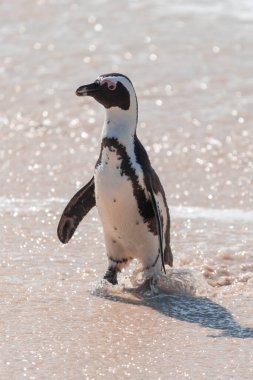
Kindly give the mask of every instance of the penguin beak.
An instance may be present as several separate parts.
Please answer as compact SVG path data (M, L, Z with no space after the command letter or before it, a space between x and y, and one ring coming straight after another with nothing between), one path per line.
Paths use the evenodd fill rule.
M99 83L95 82L90 84L81 86L76 90L76 95L79 96L91 96L98 91L99 91L100 87Z

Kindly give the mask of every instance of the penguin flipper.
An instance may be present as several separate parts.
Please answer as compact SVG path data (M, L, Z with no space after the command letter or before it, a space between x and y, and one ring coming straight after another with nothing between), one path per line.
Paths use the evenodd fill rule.
M57 230L57 234L60 241L65 244L70 240L74 233L77 227L86 214L94 207L96 203L95 198L95 191L94 176L83 188L82 188L75 194L69 202L64 210L59 222Z
M163 187L156 173L152 167L146 151L136 135L135 137L135 152L137 160L143 169L144 172L147 179L146 186L150 195L156 222L159 240L159 245L162 263L163 268L165 272L165 264L172 266L173 264L173 258L170 246L170 217L165 194ZM167 222L166 229L164 237L165 241L165 247L163 250L163 225L161 215L156 199L156 195L159 191L161 193L166 210L167 214Z
M154 213L157 227L159 243L160 255L161 257L162 267L164 271L165 274L166 272L165 265L165 261L163 245L163 230L161 216L159 207L156 200L155 193L153 189L152 180L150 175L149 179L149 183L150 187L149 191L151 196L151 200Z

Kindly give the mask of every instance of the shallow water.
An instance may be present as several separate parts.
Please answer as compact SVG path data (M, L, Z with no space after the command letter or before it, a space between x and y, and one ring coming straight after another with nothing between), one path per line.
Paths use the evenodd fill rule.
M0 199L1 231L0 264L0 300L1 306L0 379L96 379L100 378L169 379L251 379L253 375L253 293L252 212L253 196L252 63L253 6L251 1L226 0L213 2L196 0L178 1L130 1L123 6L121 2L100 0L92 1L14 0L0 5L2 20L0 28L1 54L0 72L2 86L0 116L1 139L0 152L1 182ZM64 206L77 189L90 179L98 155L103 109L91 99L77 99L74 94L76 88L95 79L100 74L117 70L130 76L135 86L139 100L139 123L138 132L164 185L172 219L172 244L175 260L174 269L161 278L156 295L132 290L130 280L134 267L122 274L119 286L114 288L100 282L106 267L103 237L96 209L90 212L69 244L62 247L56 236L57 223Z

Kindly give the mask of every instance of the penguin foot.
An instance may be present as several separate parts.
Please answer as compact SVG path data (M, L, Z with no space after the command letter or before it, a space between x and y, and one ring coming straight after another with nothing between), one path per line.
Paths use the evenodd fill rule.
M117 277L118 271L119 270L115 267L108 267L108 268L104 276L105 281L106 280L113 285L119 284L118 283Z
M152 294L157 294L159 292L157 287L158 281L157 275L156 277L152 277L148 280L149 282L149 287Z
M147 278L142 284L135 289L133 290L135 291L143 293L147 293L153 295L158 293L159 292L157 287L158 279L158 278L154 276L154 277Z

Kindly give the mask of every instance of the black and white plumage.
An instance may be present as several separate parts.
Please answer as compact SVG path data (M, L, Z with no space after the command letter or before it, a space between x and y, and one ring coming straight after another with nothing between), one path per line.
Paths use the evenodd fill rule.
M69 241L78 225L91 208L96 205L99 213L103 228L106 248L109 264L104 278L113 284L117 284L117 275L134 257L141 263L148 279L155 279L163 268L165 272L165 264L172 266L173 260L170 245L170 219L164 190L156 173L152 167L146 151L136 135L138 112L137 98L131 81L125 75L113 73L99 76L95 82L78 88L76 92L77 96L91 96L106 108L106 117L103 128L100 155L95 167L94 176L70 201L63 213L57 230L59 239L65 244Z

